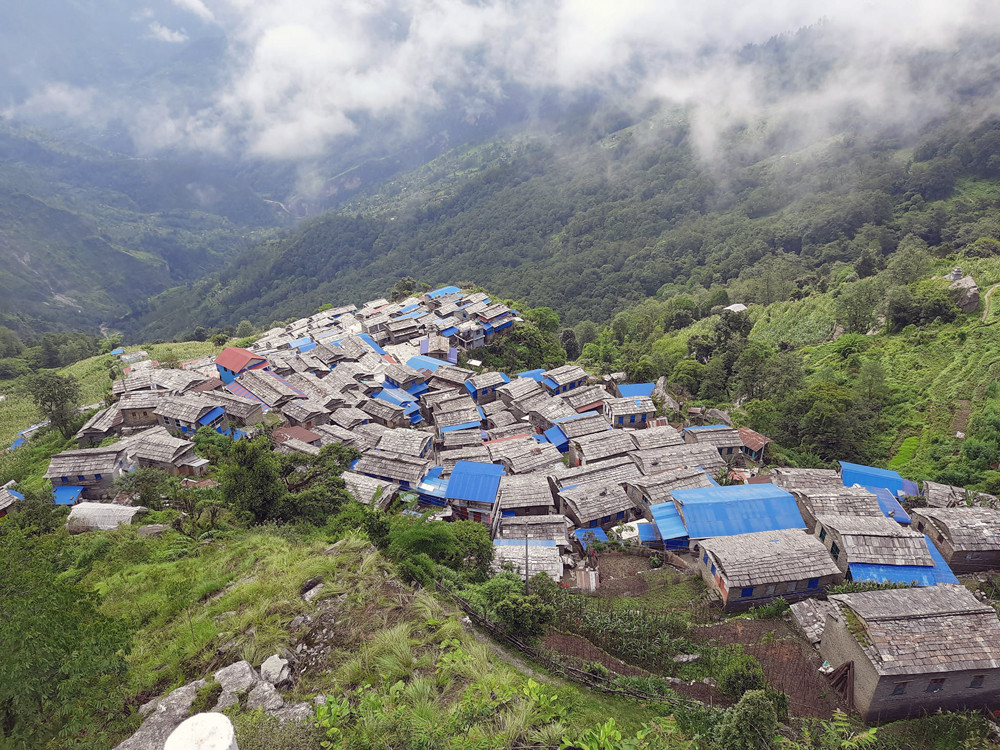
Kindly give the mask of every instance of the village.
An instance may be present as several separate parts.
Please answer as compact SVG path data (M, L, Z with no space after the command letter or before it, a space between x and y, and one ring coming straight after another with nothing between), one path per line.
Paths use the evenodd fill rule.
M680 407L661 383L626 383L623 375L595 377L576 365L514 373L485 370L474 353L520 322L517 310L450 285L393 304L387 298L329 309L266 332L246 348L227 346L219 355L181 363L180 369L159 367L141 351L116 350L125 376L113 383L115 403L96 412L75 437L80 447L53 456L46 472L56 504L70 506L69 530L108 529L141 517L142 508L115 494L115 479L137 468L158 468L195 485L210 482L210 461L198 455L192 438L201 429L243 440L267 428L277 451L314 455L331 442L355 448L361 455L341 477L354 499L387 511L414 504L441 520L472 520L487 526L494 545L494 567L530 578L542 572L573 592L594 593L606 582L594 551L613 544L701 576L720 610L733 614L780 600L790 603L792 620L818 652L824 676L865 721L876 722L952 709L1000 704L1000 620L994 607L971 592L960 579L1000 567L1000 514L994 497L932 482L916 483L888 470L840 461L839 469L767 468L769 438L733 423L724 411ZM882 584L873 590L827 595L827 588L846 582ZM15 485L0 489L0 517L21 497Z

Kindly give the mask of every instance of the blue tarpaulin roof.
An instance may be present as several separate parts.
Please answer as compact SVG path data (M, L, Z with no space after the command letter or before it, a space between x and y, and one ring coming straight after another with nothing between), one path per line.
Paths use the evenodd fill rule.
M654 542L659 540L656 527L653 523L637 523L636 527L638 534L641 543Z
M459 329L455 326L451 326L441 331L441 335L447 338L452 336L457 333Z
M416 404L416 397L404 390L399 388L389 386L385 386L375 394L375 398L399 405Z
M569 439L558 425L555 425L544 432L544 435L548 442L553 444L562 452L567 451L569 446Z
M695 539L772 530L806 528L793 496L785 490L770 484L757 484L675 490L671 493L681 508L681 514L690 537Z
M542 385L546 386L548 388L553 390L559 388L558 384L555 381L548 377L545 377L540 381Z
M687 538L688 532L673 502L666 502L650 505L650 511L660 538L665 540Z
M910 524L911 520L909 516L893 494L887 489L875 487L866 487L867 490L875 495L881 509L886 517L890 517L902 524Z
M18 500L22 501L25 499L24 498L23 494L14 490L8 490L9 494L10 494Z
M415 311L400 315L392 320L406 320L417 319L426 315L428 313L421 311Z
M585 528L577 529L573 532L586 550L589 546L587 535L592 533L594 537L594 541L601 542L609 541L607 534L599 527L591 528Z
M715 424L713 425L691 426L684 428L684 432L690 432L702 430L716 430L720 428L727 428L730 426L723 424Z
M25 443L25 439L22 437L17 437L12 443L7 450L12 450L18 448Z
M216 419L225 414L225 410L221 407L215 407L200 418L198 420L198 424L203 425L209 424Z
M406 314L418 309L420 307L420 303L414 303L401 308L399 312L402 314Z
M83 490L83 486L60 486L53 489L54 503L58 505L72 505L80 499Z
M299 352L303 354L308 352L316 348L317 344L313 342L308 343L299 347Z
M903 493L908 496L915 497L920 495L919 488L916 482L903 478Z
M461 291L457 286L445 286L427 293L427 297L433 299L455 293L460 293Z
M289 348L294 349L313 343L311 338L307 336L294 340L289 344Z
M109 353L112 355L120 355L124 353L125 349L120 347L115 349L114 349Z
M547 547L555 547L558 545L556 541L552 539L534 539L536 540L529 539L527 543L528 546ZM493 542L494 546L525 546L524 540L512 539L498 539Z
M650 397L655 387L655 383L641 383L637 384L622 384L617 387L621 397Z
M929 586L944 583L959 583L959 582L929 538L925 536L925 543L934 562L934 566L896 565L857 563L851 563L849 567L851 578L856 581L873 581L885 583L899 583L903 584L916 583L923 586Z
M467 422L454 425L447 426L439 428L440 433L444 434L444 433L481 428L481 422Z
M411 368L417 370L427 370L431 372L435 372L441 366L447 363L439 359L425 355L416 355L407 360L406 365Z
M458 461L452 471L448 482L447 495L449 499L465 500L491 504L495 501L501 477L505 474L504 467L500 465L465 461Z
M540 369L528 370L518 373L517 372L517 377L535 380L536 382L540 382L543 374L546 370L543 368L538 368Z
M902 477L894 471L840 461L842 483L847 487L857 484L863 487L879 487L887 489L894 493L902 492L903 486Z

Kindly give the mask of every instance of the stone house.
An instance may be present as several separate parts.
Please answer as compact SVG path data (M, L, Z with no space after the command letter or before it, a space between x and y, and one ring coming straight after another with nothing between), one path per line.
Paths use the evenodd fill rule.
M1000 621L993 607L980 601L961 585L942 585L933 587L889 590L830 596L837 610L827 616L819 648L821 657L834 666L833 684L840 685L865 722L882 722L937 712L996 705L1000 697Z
M1000 568L1000 511L991 508L971 507L937 508L928 507L915 509L912 517L915 528L929 537L950 567L959 572L981 571Z

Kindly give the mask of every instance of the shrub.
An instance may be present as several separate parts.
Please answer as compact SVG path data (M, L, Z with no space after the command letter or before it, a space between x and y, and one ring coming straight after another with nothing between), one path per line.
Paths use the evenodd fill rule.
M744 693L737 704L726 711L713 733L716 746L728 750L769 750L776 746L774 737L778 726L778 720L774 703L764 690L752 689Z
M724 693L734 698L738 698L748 691L765 689L766 684L761 663L755 658L747 654L736 654L723 665L717 678L719 688Z
M789 604L784 598L780 597L770 602L760 606L754 607L749 610L748 615L751 619L779 619L789 608Z

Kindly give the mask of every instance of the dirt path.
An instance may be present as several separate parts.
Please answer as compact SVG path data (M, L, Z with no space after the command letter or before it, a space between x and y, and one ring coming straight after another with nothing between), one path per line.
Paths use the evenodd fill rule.
M981 322L985 322L990 314L991 306L991 295L1000 285L1000 284L995 284L987 290L984 296L984 311L981 318Z

